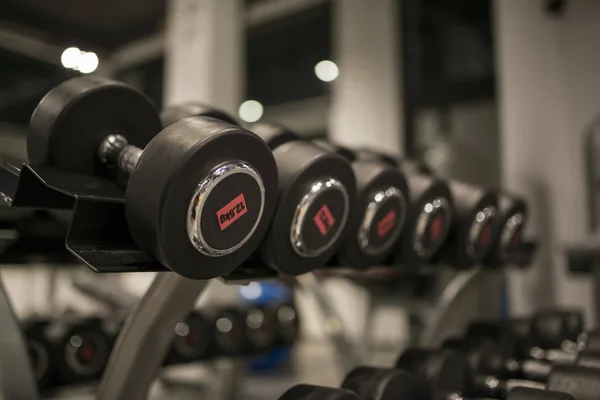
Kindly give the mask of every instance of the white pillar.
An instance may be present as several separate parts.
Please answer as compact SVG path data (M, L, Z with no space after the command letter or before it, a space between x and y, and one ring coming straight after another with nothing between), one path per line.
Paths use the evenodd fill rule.
M241 100L243 89L244 64L243 39L245 28L245 21L243 13L243 5L241 0L169 0L166 36L165 87L164 104L175 104L187 101L201 101L230 112L236 112Z
M600 36L600 2L592 0L576 0L568 1L565 15L551 15L545 10L543 1L495 0L497 51L499 79L502 168L504 187L525 194L532 208L531 232L542 239L542 247L536 265L529 273L510 273L511 299L516 312L528 312L548 298L540 295L554 289L556 297L551 298L559 305L586 306L590 319L592 298L589 283L571 278L567 272L562 244L583 238L586 234L586 203L584 179L583 142L584 129L600 110L600 47L596 39Z
M367 146L389 153L399 153L402 149L402 107L400 89L401 75L400 56L400 40L399 1L395 0L336 0L333 5L334 25L334 60L340 68L340 74L337 80L333 82L332 102L329 133L332 141L352 147Z

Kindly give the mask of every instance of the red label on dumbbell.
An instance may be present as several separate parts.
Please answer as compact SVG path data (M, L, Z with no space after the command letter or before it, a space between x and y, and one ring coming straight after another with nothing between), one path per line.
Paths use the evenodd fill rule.
M245 198L243 192L237 196L226 205L219 210L216 213L221 231L225 230L229 226L237 220L247 212L247 208Z
M521 229L519 228L517 228L514 232L512 236L509 244L511 247L515 247L519 244L520 238Z
M443 220L442 216L437 215L433 220L431 220L429 227L429 236L431 241L435 241L439 238L442 233L443 227Z
M377 235L381 238L388 234L391 229L396 225L396 219L397 215L396 211L392 208L377 224Z
M186 341L189 345L195 345L200 339L200 334L199 336L198 332L194 332L192 331L185 337Z
M487 223L482 230L479 236L479 244L482 246L486 246L490 238L491 234L491 224Z
M314 214L313 220L318 229L322 236L325 236L331 229L335 223L335 219L327 205L323 205L315 215Z

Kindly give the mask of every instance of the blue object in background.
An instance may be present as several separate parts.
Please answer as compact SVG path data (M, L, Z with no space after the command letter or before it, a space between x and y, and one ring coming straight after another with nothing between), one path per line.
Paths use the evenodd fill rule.
M274 305L291 302L293 298L292 292L290 288L278 282L252 282L247 285L239 287L239 294L243 302L253 305L264 306ZM261 371L267 371L277 369L289 361L290 357L290 348L282 346L274 349L264 354L251 357L247 365L250 371L258 372Z
M278 282L252 282L247 285L239 287L239 293L241 297L246 303L258 305L278 304L292 301L292 294L290 289L286 286Z

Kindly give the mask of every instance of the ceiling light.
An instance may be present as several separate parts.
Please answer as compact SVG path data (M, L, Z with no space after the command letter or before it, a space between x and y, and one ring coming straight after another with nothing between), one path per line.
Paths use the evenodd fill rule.
M99 64L99 60L97 56L94 52L83 52L80 57L77 67L80 72L85 74L90 73L96 70Z
M255 100L247 100L242 103L239 108L238 112L239 116L242 120L246 122L251 123L258 121L263 115L264 110L263 105L259 102Z
M69 47L62 52L61 59L61 63L65 68L74 69L78 66L81 56L81 52L79 48L75 47Z
M336 79L339 75L339 69L337 65L333 62L328 60L323 60L316 64L314 70L316 75L319 80L326 82L330 82Z

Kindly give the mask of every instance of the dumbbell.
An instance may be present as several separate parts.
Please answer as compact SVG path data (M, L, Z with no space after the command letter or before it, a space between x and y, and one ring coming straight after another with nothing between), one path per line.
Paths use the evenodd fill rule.
M293 303L286 303L273 307L269 307L266 312L273 315L271 317L275 322L275 329L277 333L276 343L282 345L288 345L296 342L300 334L299 319L298 312Z
M582 311L564 310L544 310L535 314L531 320L531 336L535 341L535 345L544 349L548 349L561 348L567 344L566 342L576 342L581 334L584 330L584 319Z
M212 339L214 347L211 355L228 356L240 356L245 352L248 346L248 338L246 334L245 321L245 316L243 311L235 307L226 307L217 309L205 310L205 314L209 315L210 320L214 321Z
M460 338L452 338L446 340L441 347L457 350L463 353L467 358L473 372L482 375L492 375L500 379L523 379L542 382L547 381L553 370L554 365L550 362L546 361L532 360L519 360L504 357L498 347L491 341L480 341L474 342ZM572 364L580 366L592 366L600 364L600 352L583 351L578 353Z
M441 248L433 258L433 263L443 263L459 269L466 269L481 262L490 251L493 244L493 237L496 223L498 202L498 196L493 192L472 184L452 179L446 179L452 201L452 207L453 211L448 235ZM435 176L434 172L423 163L410 160L401 160L400 165L407 171L431 176Z
M263 139L271 150L276 161L279 181L279 200L271 226L258 251L261 260L275 270L291 275L298 275L308 272L325 264L333 255L345 234L348 217L353 214L356 194L355 178L348 162L340 157L300 138L296 133L278 124L263 121L248 125L249 129ZM205 107L201 104L187 105L183 107L174 106L178 111L165 110L162 114L175 115L179 118L186 115L197 115L204 112ZM168 122L175 118L164 118Z
M42 334L45 341L51 345L52 353L51 358L55 359L56 379L61 384L70 384L94 380L100 378L106 366L111 350L111 341L102 328L102 319L95 317L71 317L67 318L54 320L45 325Z
M262 307L257 306L246 309L244 316L245 323L244 326L247 343L247 347L246 351L250 353L258 353L263 352L271 348L276 344L277 336L277 332L275 315L269 312L267 307Z
M52 344L44 333L46 328L51 322L45 318L32 318L22 323L22 330L24 335L33 372L38 388L43 390L56 385L56 377L55 375L57 363Z
M271 227L260 249L261 259L272 267L287 274L296 275L307 272L324 265L331 259L346 235L350 218L356 213L356 178L348 161L342 157L310 142L301 140L297 134L278 124L262 121L250 125L249 129L261 137L272 150L277 163L279 173L280 191L279 204Z
M468 396L506 399L510 390L519 387L527 387L535 389L568 393L576 400L598 399L600 379L600 369L578 366L555 366L549 375L546 383L512 379L502 380L494 376L474 375L466 357L456 350L450 349L435 350L416 348L412 348L403 352L396 364L396 368L410 371L430 383L432 389L435 393L447 395L455 393Z
M598 400L600 379L600 370L595 368L571 365L573 366L555 366L548 378L546 383L514 379L500 380L492 376L479 376L475 378L474 393L477 396L502 399L506 398L506 394L516 387L527 387L542 390L547 390L558 391L568 393L576 400Z
M367 366L360 366L355 368L346 375L341 385L342 388L349 390L357 394L362 400L394 400L398 399L407 400L426 400L430 398L424 388L427 384L408 372L398 369L373 367Z
M434 259L434 262L447 264L459 269L466 269L480 263L489 252L493 244L493 236L497 214L498 199L495 193L480 187L456 180L448 180L454 210L451 227L447 239L438 254Z
M468 393L456 392L452 393L447 390L437 391L440 386L439 380L425 381L407 372L399 369L360 366L348 373L345 378L342 387L351 390L359 395L364 400L392 400L401 399L406 400L463 399L468 398ZM508 400L571 400L572 396L562 393L536 389L519 387L512 390L508 395ZM448 372L434 372L430 377L443 379L452 379L442 375Z
M125 214L130 234L137 246L174 272L190 278L205 279L217 277L229 272L246 260L259 244L269 226L277 199L277 172L274 158L264 142L249 131L216 118L206 117L185 118L163 129L159 115L148 98L128 85L97 77L78 77L65 82L54 88L40 101L31 118L27 147L30 163L43 164L71 173L100 176L108 180L105 185L125 184Z
M364 268L381 264L393 250L394 245L398 242L406 219L409 195L406 180L400 170L382 161L372 160L359 160L351 150L328 142L318 141L319 145L346 158L351 163L357 182L357 211L349 217L348 232L337 253L335 263L338 265L356 268Z
M438 253L447 239L453 221L453 202L448 184L444 181L432 175L426 173L423 168L408 160L401 160L366 149L362 149L355 152L357 158L361 160L379 160L400 169L403 173L407 181L409 197L409 208L399 244L393 253L393 264L410 267L417 267L431 262Z
M347 390L313 385L301 384L293 387L286 391L283 395L278 398L278 400L361 400L354 392Z
M483 265L492 268L499 268L511 262L510 257L521 248L523 232L528 214L528 209L525 201L513 195L503 193L499 195L498 204L498 222L492 239L493 245L490 251L483 261Z
M165 362L166 365L187 363L207 358L214 347L213 336L213 321L207 318L200 311L192 311L187 316L185 320L176 324L174 331L174 335L170 349Z
M581 334L584 325L582 313L578 312L559 310L549 310L538 313L530 319L523 318L494 322L487 322L481 321L470 324L465 334L472 340L483 339L492 339L499 345L505 356L523 359L530 358L554 362L571 363L575 360L575 350L586 350L595 351L600 350L600 332L592 331ZM570 351L562 350L569 347Z

